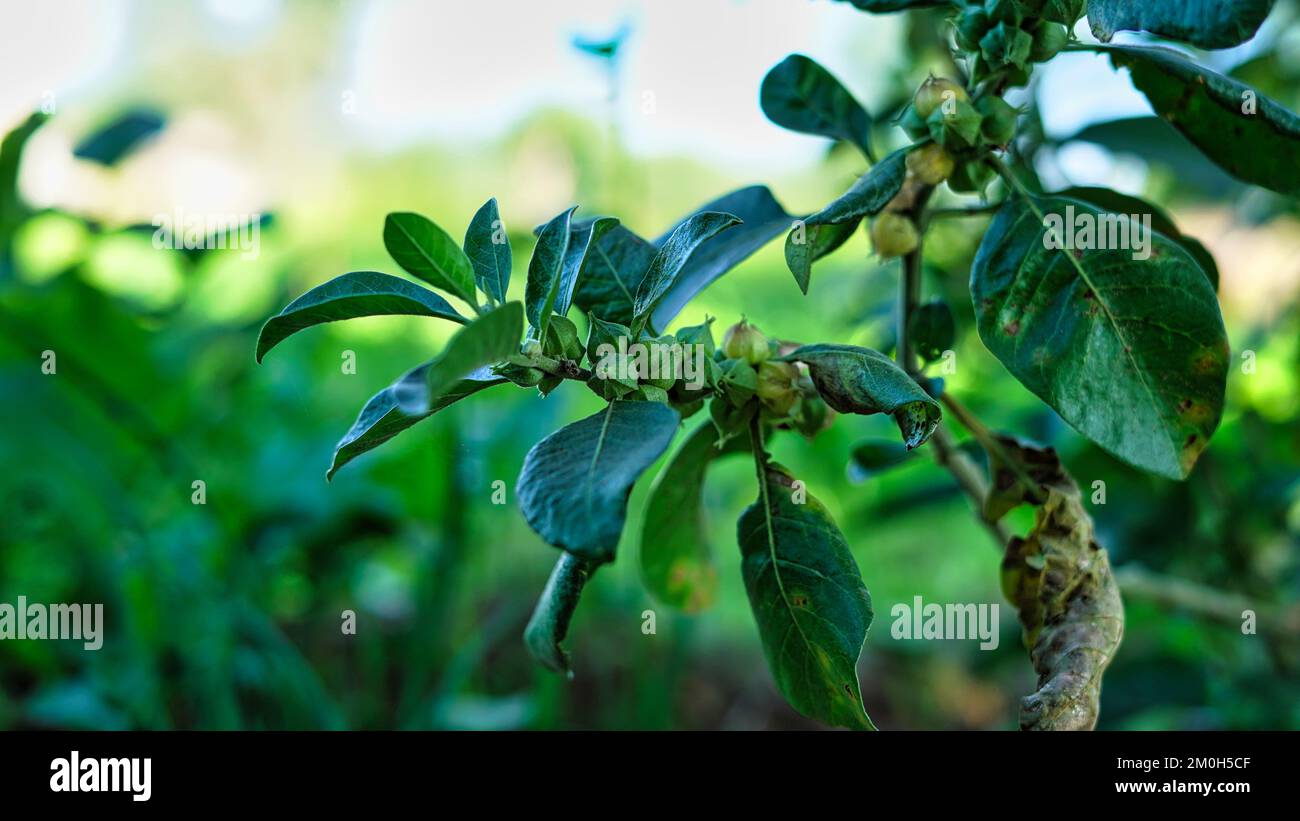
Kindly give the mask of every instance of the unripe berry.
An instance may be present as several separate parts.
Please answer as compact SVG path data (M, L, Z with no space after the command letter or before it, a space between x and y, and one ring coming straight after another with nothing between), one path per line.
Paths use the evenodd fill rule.
M741 359L755 366L771 357L767 338L759 330L743 319L726 330L721 348L728 359Z
M887 258L900 256L913 252L919 245L919 236L916 226L908 217L898 214L886 212L876 217L871 223L870 234L876 253Z
M945 180L954 170L955 163L953 157L942 146L931 143L908 154L906 160L907 169L919 180L928 185L937 185Z
M1009 65L1022 67L1029 58L1034 39L1030 35L1013 24L999 23L988 31L980 41L982 55L991 66Z
M756 395L775 415L784 416L789 414L799 396L795 384L799 376L798 370L792 363L772 361L764 361L758 366Z
M1021 3L1017 0L988 0L985 4L985 10L990 21L994 23L1006 23L1013 26L1018 26L1022 19Z
M977 160L971 160L958 164L953 173L946 182L952 191L960 193L977 193L982 192L992 176L992 170L984 163Z
M928 126L924 119L918 114L914 106L908 105L899 122L899 126L914 140L919 139L928 135Z
M958 84L946 79L930 77L920 86L915 95L913 103L918 116L924 119L928 119L932 113L947 101L952 100L967 101L968 96L965 90Z
M1001 98L992 95L981 98L975 106L982 116L981 133L992 144L1000 146L1008 144L1015 137L1018 115L1018 110Z
M984 9L978 6L966 6L955 24L957 44L965 51L979 51L979 41L990 26L990 21Z
M1035 62L1041 62L1051 59L1065 47L1069 40L1069 33L1065 26L1061 24L1044 20L1039 22L1033 32L1030 59Z

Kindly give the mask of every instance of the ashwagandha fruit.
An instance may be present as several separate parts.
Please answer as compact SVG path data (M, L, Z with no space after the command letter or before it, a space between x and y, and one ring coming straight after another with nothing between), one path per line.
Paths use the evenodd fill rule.
M907 169L919 180L928 185L937 185L945 180L952 172L955 166L955 162L952 156L942 146L931 143L908 154L906 160Z
M920 139L928 135L928 126L924 119L917 112L914 106L908 105L906 109L903 113L899 121L899 126L914 140Z
M798 369L792 363L772 361L764 361L757 368L757 387L756 394L762 403L777 416L787 416L800 396L795 386L799 376Z
M870 234L876 253L887 258L900 256L913 252L919 245L919 235L916 226L909 217L899 214L885 212L876 217L871 224Z
M770 358L770 350L767 338L758 329L742 319L741 321L728 328L724 336L722 347L724 355L730 359L741 359L752 365L756 365Z
M1023 0L987 0L984 6L985 11L990 21L994 23L1006 23L1013 26L1018 26L1023 18Z
M979 51L979 41L990 26L990 21L983 7L972 5L964 8L956 22L955 27L957 43L965 51Z
M1069 33L1063 24L1044 20L1039 22L1033 32L1030 59L1035 62L1041 62L1049 60L1061 51L1069 41Z
M968 95L964 88L953 81L941 78L929 77L918 89L914 98L913 104L918 116L923 119L928 119L932 113L948 100L967 101Z
M978 159L958 163L952 175L948 178L947 183L951 190L958 193L978 193L983 191L992 176L992 170L983 162Z
M977 110L968 102L961 100L937 108L930 116L927 121L930 136L934 141L950 151L959 151L976 146L980 137L981 117Z
M1001 98L992 95L981 98L976 104L976 108L982 116L981 125L981 133L989 143L1000 146L1008 144L1015 137L1018 114L1018 110Z
M999 23L988 31L980 41L981 52L985 60L992 66L1008 65L1020 68L1029 60L1033 42L1031 35L1012 24Z

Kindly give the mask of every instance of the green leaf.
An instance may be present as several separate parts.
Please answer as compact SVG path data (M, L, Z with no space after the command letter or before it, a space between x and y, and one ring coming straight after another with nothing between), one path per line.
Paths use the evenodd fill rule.
M830 407L843 413L869 414L886 413L894 417L908 449L917 447L925 442L934 431L942 415L939 404L892 360L874 350L847 345L817 344L802 347L779 359L805 363L822 398Z
M680 327L674 334L676 341L684 345L703 345L706 357L712 358L716 349L716 345L711 330L712 323L716 320L712 317L706 317L705 322L697 325Z
M873 616L870 597L845 539L821 503L804 490L785 469L768 461L760 446L756 459L760 489L758 500L744 511L738 522L738 540L742 557L742 574L769 667L779 690L791 705L802 714L829 725L875 730L863 707L856 668Z
M1252 38L1272 9L1273 0L1090 0L1087 7L1089 23L1094 35L1103 42L1109 42L1117 31L1143 31L1209 49L1227 48L1241 44Z
M901 189L906 175L906 155L911 148L910 146L891 153L858 179L847 192L804 221L805 225L838 224L850 222L880 212Z
M1205 274L1217 292L1219 284L1219 270L1213 257L1205 246L1196 239L1182 234L1168 213L1161 208L1145 200L1101 187L1073 187L1052 194L1056 197L1079 199L1112 213L1128 215L1150 215L1152 228L1183 246Z
M579 308L590 315L628 326L633 322L635 295L656 253L656 247L624 226L616 226L593 243L585 258L575 291L574 302Z
M464 251L472 266L475 280L480 290L491 298L496 305L505 301L511 274L512 264L511 249L506 229L499 215L496 198L490 198L474 215L467 230L464 242Z
M784 252L787 265L803 293L807 294L810 282L812 263L835 251L847 241L860 224L860 218L837 224L803 224L802 229L798 223L787 236Z
M789 229L793 220L765 186L750 186L727 194L705 205L691 216L709 212L718 212L734 215L741 223L702 243L676 277L672 286L662 298L649 323L655 329L664 330L691 299L781 233ZM668 233L654 241L657 247L661 248L689 217Z
M1076 224L1084 214L1096 226L1103 210L1078 200L1016 197L1001 208L987 230L972 267L971 288L980 338L1018 380L1042 399L1079 432L1119 458L1135 466L1173 479L1185 478L1219 422L1223 407L1229 348L1215 293L1198 265L1178 243L1154 231L1148 239L1150 259L1136 261L1131 250L1065 250L1048 247L1046 220L1065 223L1073 212ZM1112 216L1106 245L1121 245L1118 225Z
M567 314L573 302L576 288L588 257L603 236L619 225L619 220L612 217L598 217L593 219L579 221L571 224L569 242L560 278L554 309L555 314L563 316Z
M925 362L932 362L941 358L944 352L952 347L955 336L955 325L952 311L946 303L941 301L935 301L917 307L909 319L908 334L916 352Z
M547 324L555 308L562 284L562 275L568 251L571 218L576 205L553 218L540 230L529 264L525 295L526 314L530 325L537 330L536 339L544 339Z
M303 329L324 323L361 317L388 315L416 315L447 319L462 324L468 322L441 297L429 290L403 279L378 272L361 271L344 274L312 289L293 301L263 326L257 343L256 360L260 363L266 353L287 337Z
M819 135L848 142L859 147L868 159L874 159L870 144L871 119L868 113L832 74L815 61L801 54L792 54L771 69L763 79L760 91L760 104L765 115L776 124L796 132Z
M649 402L615 401L600 412L558 430L535 445L526 456L516 491L526 521L545 541L595 565L613 560L624 523L628 497L637 478L667 449L678 427L679 415L666 405Z
M385 221L383 236L386 249L396 262L408 273L459 298L477 309L473 267L467 256L449 235L433 222L419 214L400 212L388 214Z
M1179 53L1168 49L1121 46L1096 46L1109 55L1116 66L1129 68L1133 83L1147 97L1156 113L1175 127L1212 160L1238 179L1287 195L1300 195L1300 118L1280 104L1237 81L1196 65Z
M708 467L714 459L725 454L748 451L748 444L743 438L733 439L727 447L720 449L717 431L712 421L704 421L690 434L656 478L646 502L640 549L640 563L646 587L657 600L688 612L698 612L712 605L717 591L717 572L709 540L703 497L703 484Z
M21 160L27 141L50 118L44 112L31 113L22 123L6 134L0 144L0 279L9 278L12 268L12 237L31 211L24 202L17 188L17 182Z
M849 476L852 481L861 482L906 462L918 454L904 445L893 441L867 441L856 446L852 452L849 467Z
M751 421L758 411L758 403L747 403L738 406L726 400L722 397L715 397L709 404L709 411L711 419L718 433L718 439L720 443L728 443L734 438L742 435L747 431Z
M123 113L79 142L73 152L75 157L107 166L113 166L162 131L166 121L163 115L151 109L135 109Z
M427 372L431 363L426 363L407 373L400 379L371 398L362 409L353 425L335 447L332 463L327 473L327 480L332 478L343 466L358 456L383 444L398 434L436 412L476 392L506 382L486 367L475 371L443 393L433 402L411 402L429 408L424 412L409 414L402 410L397 398L428 393Z
M640 284L634 302L634 318L632 327L634 332L644 327L661 300L673 286L692 255L702 243L725 229L740 224L741 220L732 214L716 212L704 212L690 217L676 228L660 248Z
M589 362L594 366L600 359L598 348L602 345L607 344L617 348L619 338L631 338L631 332L625 325L606 321L597 316L592 316L590 323L586 351Z
M543 354L555 358L580 361L586 349L579 338L576 325L566 317L557 314L553 316L549 325L546 339L543 344Z
M402 411L410 415L430 412L442 397L455 389L459 383L481 368L499 363L508 357L518 353L523 320L522 307L519 302L509 302L480 316L453 335L439 356L429 362L425 377L425 390L398 390L395 395Z
M570 553L561 554L550 576L524 632L525 643L532 657L548 669L572 677L568 653L559 646L566 636L572 616L577 606L583 589L597 567L586 562Z

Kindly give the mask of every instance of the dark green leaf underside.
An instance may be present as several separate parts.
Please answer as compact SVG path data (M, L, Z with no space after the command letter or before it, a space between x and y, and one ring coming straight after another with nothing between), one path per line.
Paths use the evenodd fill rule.
M1210 49L1226 48L1238 45L1252 38L1271 10L1274 0L1089 0L1087 8L1089 23L1094 35L1104 42L1109 42L1117 31L1144 31Z

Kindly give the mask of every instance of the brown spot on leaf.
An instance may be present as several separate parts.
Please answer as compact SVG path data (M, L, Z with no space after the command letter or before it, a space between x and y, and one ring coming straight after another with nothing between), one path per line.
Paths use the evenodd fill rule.
M1020 321L1016 319L1004 325L1003 330L1008 336L1013 336L1017 335L1020 329Z

